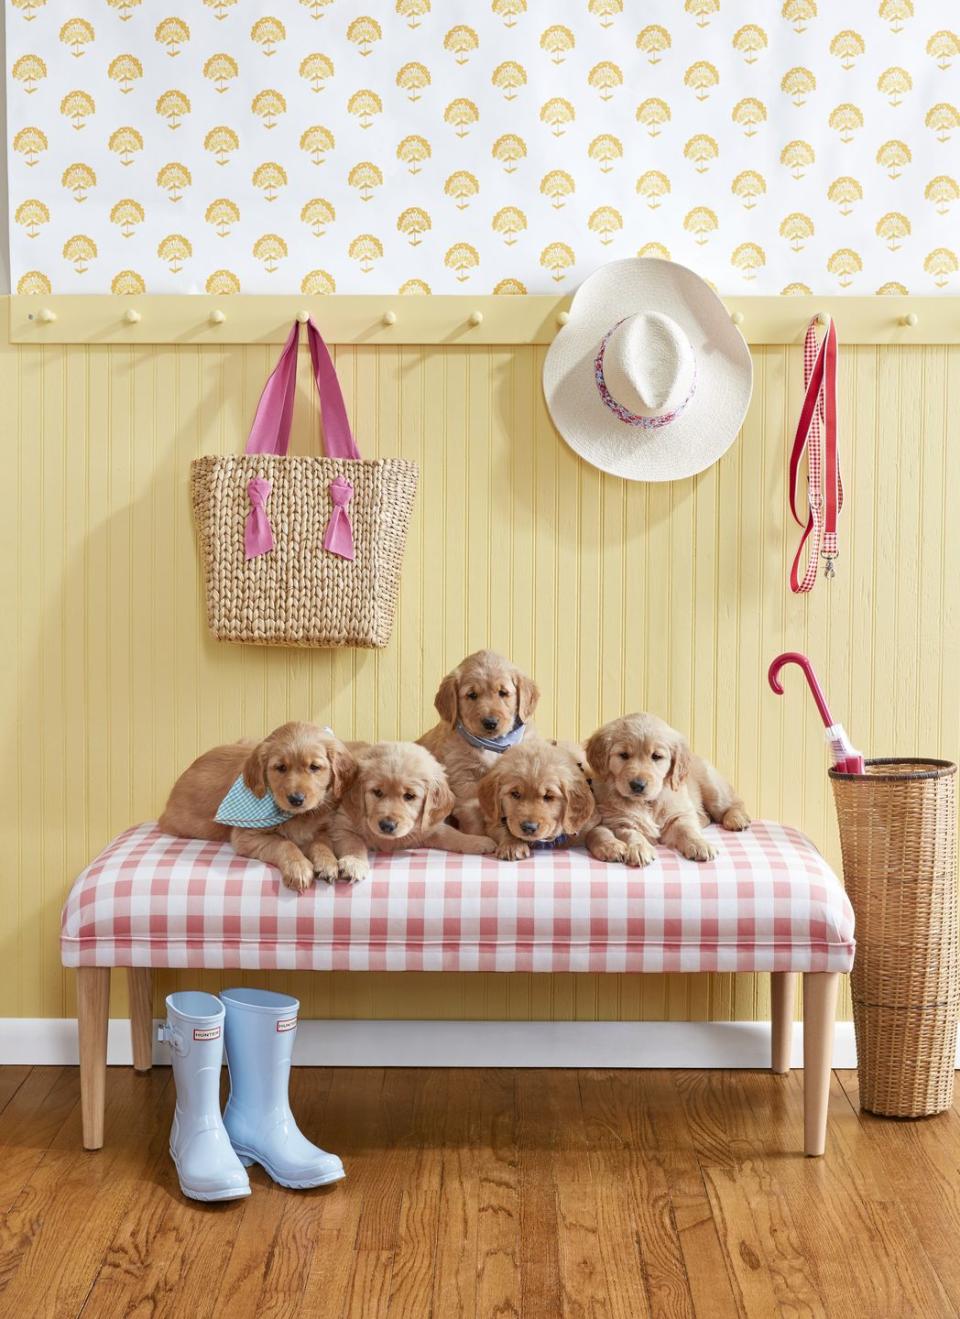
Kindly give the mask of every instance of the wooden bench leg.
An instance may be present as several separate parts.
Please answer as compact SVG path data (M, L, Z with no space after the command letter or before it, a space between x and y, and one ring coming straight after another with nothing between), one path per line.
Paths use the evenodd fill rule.
M152 1068L153 1018L152 972L150 968L132 967L127 970L133 1064L135 1072L147 1072Z
M836 1008L839 984L839 973L803 973L804 1067L804 1151L807 1156L819 1156L824 1154Z
M110 967L79 967L78 971L77 1000L81 1101L83 1147L95 1151L103 1146Z
M791 1062L792 1031L796 985L796 972L771 972L771 1065L773 1073L784 1074L790 1072Z

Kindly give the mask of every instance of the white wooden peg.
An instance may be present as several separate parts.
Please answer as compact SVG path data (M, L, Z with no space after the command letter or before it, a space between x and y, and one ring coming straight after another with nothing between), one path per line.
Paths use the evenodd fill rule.
M134 325L138 323L142 320L142 314L135 309L131 308L126 311L123 316L123 321L129 325Z
M557 315L557 324L562 327L568 323L570 319L570 312L567 310L561 310Z
M469 315L469 324L474 327L479 326L483 321L483 312L476 310Z
M300 309L296 315L296 320L301 324L306 324L309 320L310 312L304 309Z
M395 311L391 310L387 310L383 315L381 319L384 327L390 327L396 324L397 320L397 315Z
M816 314L816 323L822 327L827 326L829 318L828 313L821 311Z
M225 313L219 309L215 309L210 312L209 319L209 323L216 326L224 323L225 319Z
M744 322L744 314L740 311L733 311L730 318L733 324L738 327L742 326Z
M918 317L916 313L911 312L900 317L899 324L904 327L915 328L918 323Z
M57 313L49 308L44 308L39 311L37 319L40 323L47 324L51 324L57 320Z

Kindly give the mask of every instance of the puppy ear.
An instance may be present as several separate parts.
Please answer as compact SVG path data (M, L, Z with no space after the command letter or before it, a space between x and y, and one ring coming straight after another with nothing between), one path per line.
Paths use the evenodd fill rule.
M578 768L575 767L564 786L565 809L563 819L563 831L571 836L579 833L593 815L595 808L595 800L590 789Z
M518 672L517 677L518 703L518 712L521 722L526 723L531 719L536 709L541 693L535 682L525 674Z
M477 787L478 802L485 821L488 825L495 825L501 816L498 769L494 767L479 780Z
M435 707L442 720L452 725L456 723L458 715L457 671L455 670L445 676L441 682L434 700Z
M669 787L678 791L684 783L688 775L690 766L690 748L685 739L678 737L673 749L673 755L668 778Z
M330 795L334 802L339 802L355 779L358 771L358 766L356 760L344 746L338 742L328 743L326 752L331 771Z
M605 730L601 728L595 732L587 741L584 748L586 759L594 775L602 781L606 779L608 768L607 762L609 749L609 741Z
M449 787L443 770L438 766L438 773L427 782L427 789L422 812L423 828L428 831L435 829L449 816L455 805L455 797Z
M245 785L258 797L262 797L267 793L266 763L270 753L269 741L265 740L252 749L244 764L242 774Z

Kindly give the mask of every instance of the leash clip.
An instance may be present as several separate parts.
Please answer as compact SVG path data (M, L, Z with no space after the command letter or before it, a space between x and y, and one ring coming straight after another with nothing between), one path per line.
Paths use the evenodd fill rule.
M835 578L834 557L830 555L825 555L825 561L824 576L828 579Z

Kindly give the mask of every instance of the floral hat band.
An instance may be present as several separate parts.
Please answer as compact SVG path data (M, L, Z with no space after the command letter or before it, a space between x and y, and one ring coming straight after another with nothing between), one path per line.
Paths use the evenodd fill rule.
M657 429L670 424L684 412L696 392L697 375L696 360L692 347L675 321L656 313L639 313L621 319L603 336L594 363L597 388L603 402L621 422L644 429ZM617 353L617 362L611 374L618 378L622 392L618 397L612 393L606 377L605 364L609 342L617 335L611 355ZM622 401L625 396L639 409L634 411ZM685 385L687 391L681 395L680 391Z

